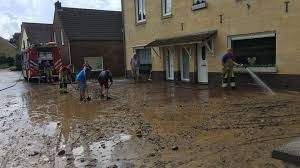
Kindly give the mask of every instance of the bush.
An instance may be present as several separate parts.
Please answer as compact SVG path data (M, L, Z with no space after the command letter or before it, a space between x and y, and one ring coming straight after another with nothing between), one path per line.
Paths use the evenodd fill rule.
M6 57L5 55L0 53L0 65L6 65L10 67L15 65L15 63L16 63L14 58L12 57Z
M4 55L0 55L0 64L6 64L6 57Z
M16 68L16 70L22 70L21 56L22 55L18 54L17 53L15 62Z
M15 61L13 57L8 57L6 60L6 61L8 65L9 67L10 65L10 67L15 65Z

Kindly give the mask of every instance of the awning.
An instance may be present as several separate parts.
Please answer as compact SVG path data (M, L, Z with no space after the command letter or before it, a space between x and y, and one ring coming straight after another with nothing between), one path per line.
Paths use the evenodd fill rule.
M212 30L210 31L202 32L194 34L187 35L185 36L181 36L170 38L162 39L158 39L152 42L145 46L146 47L153 47L166 46L190 44L196 43L208 40L213 36L217 34L217 30Z

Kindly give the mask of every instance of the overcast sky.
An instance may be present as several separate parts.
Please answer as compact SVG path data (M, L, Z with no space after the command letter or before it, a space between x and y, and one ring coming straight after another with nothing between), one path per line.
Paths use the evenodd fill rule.
M54 3L58 0L0 0L0 36L7 39L11 37L15 32L20 32L20 26L22 22L53 23ZM63 7L89 8L93 9L110 10L121 10L121 0L60 0Z

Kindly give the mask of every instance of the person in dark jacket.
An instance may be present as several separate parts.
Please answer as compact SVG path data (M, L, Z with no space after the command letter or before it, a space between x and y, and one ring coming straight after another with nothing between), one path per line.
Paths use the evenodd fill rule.
M136 54L134 54L134 55L130 62L132 72L132 76L135 82L137 82L139 79L140 61L139 56Z
M105 89L105 91L107 100L111 99L108 95L109 88L110 88L113 83L112 74L110 70L104 70L100 72L98 79L99 85L100 83L101 93L101 98L102 98L106 97L104 95L104 91L103 86ZM109 83L110 81L110 85Z

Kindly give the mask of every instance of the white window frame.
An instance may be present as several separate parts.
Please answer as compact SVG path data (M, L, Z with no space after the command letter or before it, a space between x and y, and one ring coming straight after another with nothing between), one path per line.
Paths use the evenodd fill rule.
M64 45L64 37L63 30L62 28L60 32L61 36L61 44Z
M228 40L227 45L230 49L231 47L231 45L232 41L239 40L255 39L258 38L272 37L276 37L276 32L263 32L261 33L254 33L248 34L236 35L228 36Z
M190 63L191 59L191 48L182 47L180 53L180 67L181 81L190 82L190 76L189 74L188 78L184 78L183 75L184 77L183 70L183 51L185 51L188 55L188 59L189 59L188 63ZM188 70L190 75L191 72L190 71L190 64L188 64L189 68Z
M99 56L97 57L84 57L84 62L88 61L89 65L93 68L92 71L102 71L104 68L104 60L103 56ZM103 66L99 68L95 66L97 65L94 60L98 58L100 58L100 62L101 60L100 64Z
M145 2L147 0L135 0L136 12L136 19L137 23L145 22L146 20L146 9L145 5L146 7ZM141 19L139 19L139 13L141 13ZM145 18L144 16L145 14Z
M54 32L53 35L53 39L56 44L57 41L56 36L56 32Z
M172 0L162 0L162 10L163 16L168 16L172 15ZM168 5L168 1L170 1L170 5L169 3L170 6L166 6ZM169 12L168 10L169 7Z
M230 48L232 47L231 43L233 42L231 41L242 40L255 39L259 38L274 37L276 38L276 32L260 32L256 33L244 34L236 35L232 35L227 37L227 44L228 48ZM253 72L260 73L276 73L278 72L278 68L277 67L250 67ZM236 67L238 68L234 68L234 71L238 72L242 72L249 73L244 69L246 68L242 68ZM275 65L275 66L277 65L277 61ZM277 57L277 55L274 56Z

